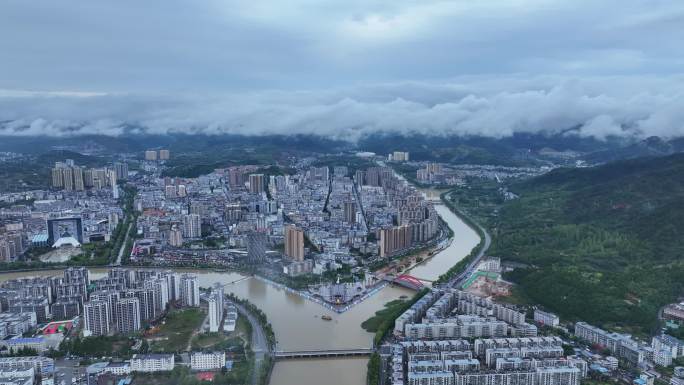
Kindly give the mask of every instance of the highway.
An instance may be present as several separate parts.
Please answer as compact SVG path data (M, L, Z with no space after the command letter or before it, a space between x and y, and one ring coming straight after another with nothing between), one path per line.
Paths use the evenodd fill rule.
M129 232L135 221L131 221L131 222L126 230L124 241L123 241L118 253L116 263L115 261L114 266L120 266L123 254L126 248L126 246L129 236Z
M449 282L448 286L453 287L457 287L461 286L468 277L473 273L474 269L484 256L491 245L491 237L487 230L478 223L471 219L472 222L481 230L484 235L484 243L473 259L464 270L456 276L452 278ZM449 199L450 193L445 196Z
M261 366L266 355L271 353L269 349L268 342L266 335L260 323L247 309L237 302L232 302L237 308L241 315L247 318L252 327L251 346L255 356L255 363L251 381L251 385L256 385Z

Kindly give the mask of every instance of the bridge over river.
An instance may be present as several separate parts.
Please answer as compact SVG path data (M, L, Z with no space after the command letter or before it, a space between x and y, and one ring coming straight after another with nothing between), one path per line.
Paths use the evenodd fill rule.
M345 349L323 350L293 351L275 351L274 356L275 360L291 359L314 358L328 358L351 357L368 356L372 354L374 350L369 348L367 349L359 348L361 349Z

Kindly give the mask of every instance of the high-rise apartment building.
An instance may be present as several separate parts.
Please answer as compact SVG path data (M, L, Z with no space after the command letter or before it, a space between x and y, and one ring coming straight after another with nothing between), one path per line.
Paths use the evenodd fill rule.
M115 213L109 213L107 216L107 226L109 230L110 233L114 231L119 224L119 214Z
M183 216L183 236L186 238L197 238L201 237L201 220L199 214L189 214Z
M156 276L146 280L143 283L144 288L152 291L154 296L155 316L161 314L165 309L170 300L169 295L169 287L167 281L162 277Z
M232 189L236 188L243 187L243 172L241 168L237 167L233 167L229 168L229 184L231 188Z
M412 236L411 227L407 225L393 227L380 230L379 244L380 248L380 257L385 258L405 249L412 245Z
M88 269L85 267L68 267L63 271L64 279L65 283L76 283L83 286L84 289L90 282Z
M165 187L165 197L168 198L176 198L177 196L177 190L176 186L172 185L168 185L166 186Z
M177 186L177 194L175 194L179 197L183 197L187 196L187 190L186 185L182 185L182 184Z
M63 185L64 190L69 191L73 191L74 189L73 171L71 167L66 167L61 170L62 171Z
M108 170L106 171L107 175L107 186L112 187L117 186L117 180L118 182L117 174L115 170Z
M87 188L92 188L94 185L93 169L85 169L83 173L84 177L84 186Z
M209 332L218 332L223 318L224 306L224 295L223 286L219 284L216 284L208 298L209 322Z
M128 164L124 162L119 162L114 164L114 166L117 178L121 180L126 180L128 177L129 167L128 169Z
M174 225L169 231L169 245L175 247L181 247L183 244L183 239L182 232L178 227Z
M54 167L51 171L52 183L52 187L57 188L62 188L63 186L63 182L62 173L60 168Z
M117 326L118 331L123 334L138 331L141 327L140 304L138 298L132 297L120 299L116 304Z
M117 180L117 171L104 168L100 169L85 169L74 165L61 162L56 162L54 167L51 171L51 185L53 188L62 189L66 191L82 191L88 188L94 188L98 189L116 186ZM124 164L126 169L125 171L127 174L127 165Z
M345 202L344 203L344 221L348 223L355 223L356 221L356 215L357 211L356 207L356 203L352 201L347 201Z
M116 304L121 298L121 292L114 290L101 290L99 291L95 291L90 294L90 301L103 301L107 303L107 307L108 315L111 324L116 324L118 315L116 309Z
M249 192L255 194L261 193L261 192L265 191L265 179L263 174L250 174L249 177Z
M154 289L131 289L125 292L125 297L132 298L136 298L139 300L140 320L145 321L150 320L155 318L157 314L157 310L159 307L156 303L156 298Z
M74 190L79 191L83 191L85 188L83 173L83 169L79 167L73 167L72 169Z
M395 151L393 153L388 156L390 157L388 157L390 161L400 162L404 162L409 161L409 152Z
M157 159L157 151L153 150L149 150L145 151L145 160L150 161L156 161Z
M110 319L110 313L108 307L108 303L104 301L91 301L84 304L84 317L85 321L84 328L84 335L89 336L89 335L98 336L107 335L109 331Z
M199 290L199 285L197 276L189 274L183 274L180 279L180 299L183 306L196 307L200 305Z
M265 261L266 257L266 248L267 236L264 232L258 231L253 231L247 234L247 256L249 264L257 264Z
M284 230L285 248L285 255L297 261L304 261L304 232L300 229L299 229L294 225L286 225Z
M159 160L169 160L170 158L170 151L167 149L162 149L160 150L159 151Z

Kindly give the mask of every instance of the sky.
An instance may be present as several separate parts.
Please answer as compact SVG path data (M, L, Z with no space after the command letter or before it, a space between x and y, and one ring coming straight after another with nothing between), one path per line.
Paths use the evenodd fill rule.
M581 127L577 134L599 138L614 136L684 136L684 2L679 0L420 0L339 1L317 0L264 1L204 0L92 1L2 0L0 8L0 135L73 135L91 133L122 135L126 126L153 133L182 132L261 134L310 133L352 140L372 132L421 133L428 135L479 135L502 137L518 132L558 133L570 127Z

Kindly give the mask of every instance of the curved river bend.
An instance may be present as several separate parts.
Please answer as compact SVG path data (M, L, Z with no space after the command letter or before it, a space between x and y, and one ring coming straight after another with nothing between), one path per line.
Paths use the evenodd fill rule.
M195 273L199 276L201 286L208 287L216 282L227 283L226 290L249 300L265 312L275 331L279 350L293 350L370 347L373 335L361 329L360 324L389 302L403 295L412 295L411 290L395 287L387 287L347 312L339 314L254 278L248 278L236 273L219 273L205 270L177 269ZM285 361L276 363L270 385L365 385L366 359L322 359L318 360ZM414 268L410 274L423 279L434 280L468 254L479 242L478 235L443 205L438 205L437 211L455 233L454 241L445 249L426 262ZM60 275L60 270L13 273L0 273L0 281L28 275ZM98 278L105 274L106 269L91 269L91 278ZM321 315L330 315L333 321L322 321ZM429 197L439 193L433 190L424 190Z

